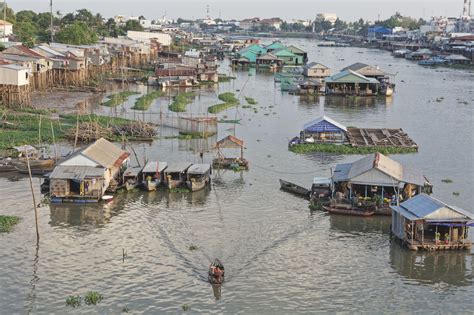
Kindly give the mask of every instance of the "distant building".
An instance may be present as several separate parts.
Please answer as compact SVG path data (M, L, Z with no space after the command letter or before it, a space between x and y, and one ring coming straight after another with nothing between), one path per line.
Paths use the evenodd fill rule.
M113 17L114 21L117 25L121 25L125 24L127 19L126 18L125 16L121 15L117 15Z
M163 46L170 46L171 44L171 37L169 34L153 32L129 31L131 30L127 31L127 37L133 40L144 42L142 41L148 41L152 39L156 40L158 42Z
M271 18L269 19L263 19L258 22L258 24L260 27L265 26L269 27L274 28L277 30L280 30L281 26L282 22L283 23L282 19L278 18Z
M256 17L253 18L245 19L241 21L240 20L239 26L241 29L246 30L251 30L259 26L259 24L260 18Z
M303 69L303 72L304 76L312 78L319 78L323 79L329 76L330 76L331 72L330 68L320 63L315 62L311 62L311 63L306 64Z
M334 25L334 24L338 18L336 14L334 13L318 13L316 17L316 21L322 22L323 21L327 21Z
M3 37L8 36L12 34L13 34L13 24L9 23L8 21L0 20L0 35Z

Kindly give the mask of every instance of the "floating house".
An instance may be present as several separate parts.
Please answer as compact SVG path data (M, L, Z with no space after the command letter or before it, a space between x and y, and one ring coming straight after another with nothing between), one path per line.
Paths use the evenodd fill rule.
M343 125L337 122L326 116L322 116L304 125L303 129L301 132L300 137L304 142L317 143L343 143L347 142L347 128Z
M431 50L427 49L419 49L419 50L412 52L406 55L406 59L413 60L426 60L431 58L433 54L433 53Z
M358 62L346 67L341 70L342 71L350 70L364 76L368 78L374 78L380 81L381 79L386 77L387 75L386 73L377 66L374 66Z
M304 76L312 78L323 79L330 76L331 72L330 68L320 63L314 62L313 62L306 64L303 68L303 72Z
M339 73L329 77L325 79L326 87L326 95L344 95L371 96L376 96L378 92L380 83L377 79L365 77L365 76L351 70L344 70Z
M261 56L258 56L256 59L256 63L257 67L269 67L274 66L279 67L283 65L283 60L279 58L271 53L268 53Z
M286 47L287 49L296 55L301 57L302 63L304 64L308 61L307 52L306 52L299 48L295 46L291 45Z
M285 65L300 65L304 63L304 61L303 56L298 55L294 53L289 49L285 47L280 49L274 50L272 50L271 53L283 61Z
M445 59L451 64L470 64L470 59L462 55L459 55L454 54L447 56Z
M294 92L290 90L290 93L295 93L301 95L314 95L323 94L324 92L324 82L323 84L320 80L313 78L305 78L295 82L295 84L297 88Z
M391 205L392 217L391 232L412 250L432 250L471 249L472 243L468 238L468 228L474 226L474 214L460 208L449 205L431 196L424 194L420 194L398 205Z
M266 51L270 52L281 49L287 47L284 45L279 41L274 41L273 43L266 46L265 47Z
M337 164L333 172L332 178L333 186L333 196L336 202L342 204L348 204L354 207L362 207L366 208L370 207L377 213L390 215L391 212L389 206L399 201L409 199L423 192L431 192L432 188L431 184L423 174L421 170L411 168L396 161L380 153L376 153L367 156L359 160L352 163Z
M130 154L124 151L105 139L101 138L86 147L75 152L57 165L50 176L50 194L54 202L98 202L107 190L118 184L118 177L121 171L126 169Z

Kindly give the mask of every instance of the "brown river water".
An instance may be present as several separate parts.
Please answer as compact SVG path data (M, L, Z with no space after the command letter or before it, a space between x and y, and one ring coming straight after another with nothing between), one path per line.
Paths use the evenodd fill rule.
M40 313L45 314L82 313L119 314L126 305L131 313L180 313L184 304L188 304L192 313L251 313L255 314L333 312L473 312L473 252L413 253L389 239L390 219L385 217L361 218L329 215L319 211L311 212L306 201L280 191L278 179L283 178L309 186L313 176L329 176L329 169L337 163L353 161L361 157L324 154L296 155L287 150L287 140L297 134L303 124L323 113L347 126L403 128L421 147L417 154L391 156L396 160L422 169L434 185L434 196L473 212L474 157L474 76L472 72L448 69L428 69L407 61L393 58L387 52L357 48L318 48L313 40L289 39L284 41L308 51L310 61L318 61L332 68L333 72L355 62L374 64L395 75L396 93L392 98L355 99L322 97L307 99L280 92L271 74L257 73L253 70L232 72L225 61L220 71L238 77L213 89L202 89L189 109L193 113L204 113L207 107L218 102L217 93L241 90L240 98L250 96L258 101L258 113L243 108L227 110L218 116L241 120L239 124L220 124L218 138L234 133L245 141L245 155L251 162L249 172L214 171L211 190L187 194L156 192L136 192L119 194L109 205L44 205L39 208L41 241L36 248L33 211L27 178L12 181L5 177L0 178L0 214L16 215L23 218L10 234L0 234L0 314ZM204 142L172 139L157 140L151 144L133 144L138 154L165 161L178 160L200 162L198 151L211 145L215 138ZM92 112L157 121L159 111L167 112L168 99L158 99L147 113L137 113L130 109L135 96L122 106L112 110L92 103ZM218 256L226 267L226 278L220 300L216 300L206 277L209 262ZM104 300L96 306L67 307L65 301L69 295L83 295L92 289L104 294ZM160 128L160 135L178 134L174 129ZM204 161L211 161L215 154L212 150L204 154ZM34 179L35 187L39 195L39 179ZM446 177L454 181L449 184L441 183ZM197 246L199 250L189 251L191 245Z

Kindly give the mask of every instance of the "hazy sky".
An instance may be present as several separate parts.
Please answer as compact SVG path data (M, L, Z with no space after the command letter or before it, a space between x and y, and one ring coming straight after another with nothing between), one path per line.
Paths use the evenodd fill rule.
M83 8L87 8L95 13L99 12L105 17L111 17L118 14L139 16L143 15L149 19L155 19L165 15L170 18L195 18L206 17L206 5L209 4L211 17L221 17L225 19L233 18L240 19L256 16L263 17L281 17L285 19L313 19L317 13L324 12L336 13L341 19L351 21L361 17L370 20L376 20L379 14L383 20L398 11L405 15L428 18L433 15L458 16L462 13L463 0L286 0L222 0L218 1L192 0L175 0L169 1L153 0L53 0L54 11L69 12ZM41 12L49 10L49 0L7 0L7 4L16 11L28 9Z

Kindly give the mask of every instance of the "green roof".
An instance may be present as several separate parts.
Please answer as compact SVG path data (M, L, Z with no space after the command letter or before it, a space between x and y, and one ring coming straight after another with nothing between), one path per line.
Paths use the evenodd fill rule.
M296 57L298 56L286 48L281 48L283 49L279 49L272 52L272 54L278 57Z
M296 54L303 54L306 52L301 49L295 46L291 46L293 45L289 46L288 45L287 49L292 52Z
M253 44L249 46L244 48L237 52L238 56L242 56L249 51L254 52L257 54L264 54L268 51L265 48L257 44Z
M246 51L248 52L244 52L241 56L240 54L240 58L244 58L248 60L250 61L248 62L254 63L256 62L257 54L256 52L252 51Z
M275 50L280 49L285 47L286 46L281 43L281 42L276 41L271 44L264 47L268 50Z

